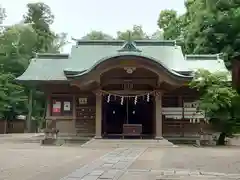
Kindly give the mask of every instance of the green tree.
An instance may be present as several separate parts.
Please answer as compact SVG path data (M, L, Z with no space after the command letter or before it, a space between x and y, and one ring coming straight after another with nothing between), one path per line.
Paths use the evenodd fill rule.
M32 56L32 49L35 44L36 44L37 40L37 36L35 32L31 26L30 25L22 24L17 24L10 27L5 28L1 35L0 36L0 52L4 53L4 56L1 56L0 62L3 64L4 72L7 73L11 73L16 76L20 75L24 72L27 67L29 63L29 60Z
M211 73L205 70L200 70L195 73L194 80L190 83L190 87L194 88L198 90L200 95L199 105L199 109L203 110L206 114L210 121L214 126L217 129L221 132L218 142L219 145L223 145L225 141L225 137L231 135L235 132L240 131L239 127L240 123L237 108L240 104L239 103L240 101L236 101L239 97L235 90L231 86L229 82L229 74L221 72Z
M0 119L10 120L14 118L15 118L15 116L22 113L26 113L26 98L25 94L24 89L23 87L13 82L15 77L15 76L10 73L4 73L2 68L1 67L0 74Z
M5 27L3 31L1 32L0 37L0 53L1 51L0 62L1 66L0 71L0 115L3 119L10 120L14 119L18 115L23 114L23 115L27 113L27 100L26 95L27 89L15 83L14 79L18 76L22 74L28 65L32 54L32 48L37 41L36 37L36 33L30 25L22 24L17 24L10 27Z
M33 48L33 52L39 53L43 53L47 52L52 53L59 53L59 49L60 49L67 43L66 40L67 34L65 33L56 34L52 31L50 27L54 21L54 16L51 11L51 8L46 4L42 3L38 2L40 3L31 3L27 4L28 11L27 12L25 16L24 14L24 23L26 23L31 24L37 35L37 41L34 47Z
M32 4L28 4L28 11L24 18L24 24L20 23L15 25L3 28L0 32L0 64L2 65L0 69L0 116L9 120L19 114L26 115L28 112L28 129L30 133L31 118L34 117L36 118L44 116L44 111L45 103L43 93L35 88L29 88L18 85L13 80L24 72L29 64L29 60L35 56L35 53L42 53L46 52L55 53L59 53L61 48L66 44L66 33L56 34L50 29L50 26L53 22L53 16L50 9L46 4L40 3L34 3ZM2 15L0 8L1 20L6 16ZM31 97L28 103L27 96Z
M180 17L178 17L177 12L174 10L162 10L159 16L158 23L159 28L163 30L164 34L163 32L164 39L169 40L176 40L180 38L182 34L183 26L182 18Z
M48 52L52 45L55 38L55 37L54 33L50 30L50 26L53 22L54 21L54 17L49 6L43 3L28 3L27 6L28 10L26 15L24 15L24 23L28 23L32 25L33 28L37 34L37 41L35 46L34 47L34 51L37 52Z
M122 40L128 40L129 38L129 34L132 41L133 40L142 40L149 39L148 35L143 31L142 26L134 25L132 29L131 30L127 30L122 32L123 31L118 31L117 34L117 39Z
M114 38L112 36L102 32L103 31L91 31L91 32L81 38L83 40L113 40Z
M230 66L232 57L236 53L240 52L240 40L239 42L240 34L240 27L239 23L240 17L240 1L234 1L214 0L210 1L200 0L192 1L188 0L186 4L187 8L187 12L186 17L190 23L186 26L187 32L185 32L185 46L187 51L191 53L222 53L225 60L227 66Z
M163 31L158 30L156 31L151 35L150 39L153 40L163 40L164 38L164 36Z
M35 44L31 47L32 53L31 52L32 57L33 57L35 53L59 53L61 48L67 43L66 40L67 35L64 33L59 34L55 34L51 29L50 27L54 21L54 16L51 11L51 9L47 4L41 3L30 3L27 5L28 9L26 16L25 14L24 17L24 23L27 23L32 25L32 27L37 35L37 40ZM43 93L35 88L30 88L32 89L28 89L29 97L28 114L28 118L27 122L28 126L28 130L30 131L31 123L31 117L33 116L38 119L42 119L43 116L44 118L45 98L43 94Z
M0 5L0 26L3 22L3 21L6 17L5 9Z
M164 39L175 39L180 40L184 48L184 52L188 54L190 53L197 54L212 54L223 53L223 57L228 68L231 66L231 60L234 55L240 52L240 33L240 27L239 23L240 19L240 1L233 0L229 1L223 0L185 0L186 13L178 17L176 12L172 10L165 10L161 12L159 18L158 22L158 26L164 30Z

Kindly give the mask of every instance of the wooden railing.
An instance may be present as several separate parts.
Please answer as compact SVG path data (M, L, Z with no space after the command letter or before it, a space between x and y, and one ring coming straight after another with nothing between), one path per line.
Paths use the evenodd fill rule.
M163 121L163 132L165 136L172 136L190 137L195 136L199 134L200 129L208 129L209 126L208 123L204 123L206 122L205 113L202 111L197 111L199 110L195 107L164 107L163 109L162 107Z
M205 113L202 111L198 111L197 108L191 107L192 108L178 107L164 107L166 108L162 108L162 113L165 117L167 119L205 119Z

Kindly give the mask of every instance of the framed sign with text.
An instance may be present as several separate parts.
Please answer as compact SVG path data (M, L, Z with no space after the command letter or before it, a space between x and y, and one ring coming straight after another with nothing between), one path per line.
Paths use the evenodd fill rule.
M60 113L61 111L61 102L59 101L54 101L53 103L52 112L55 113Z
M78 101L79 105L83 105L88 103L88 99L86 98L79 98Z

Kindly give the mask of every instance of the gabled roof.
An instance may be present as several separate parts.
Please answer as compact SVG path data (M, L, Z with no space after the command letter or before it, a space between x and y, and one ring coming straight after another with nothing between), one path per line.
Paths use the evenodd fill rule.
M90 71L98 64L112 57L128 55L126 56L136 56L145 57L158 63L174 76L182 78L188 78L192 76L185 72L190 72L200 68L206 69L212 72L215 71L227 71L223 61L218 55L188 55L184 57L181 47L176 45L175 41L163 41L145 40L133 41L135 42L117 40L103 41L85 41L79 40L76 45L72 47L70 56L58 54L39 54L36 58L32 59L29 66L22 76L18 77L17 80L22 81L66 81L68 76L78 76L86 73Z
M186 55L185 58L187 67L189 71L195 71L198 69L205 69L213 73L213 72L220 71L228 72L228 71L223 60L222 60L218 54L214 55Z

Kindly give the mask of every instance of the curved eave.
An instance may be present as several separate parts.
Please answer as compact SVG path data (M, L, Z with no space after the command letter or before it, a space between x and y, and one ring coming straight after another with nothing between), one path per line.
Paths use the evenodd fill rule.
M71 70L64 70L64 73L66 77L70 77L80 74L84 73L86 70L79 71Z
M27 86L36 86L46 84L67 84L71 81L67 80L23 80L16 78L15 81L16 83Z
M92 67L86 70L82 71L72 71L66 70L64 71L67 78L75 78L80 77L87 74L92 72L98 65L110 59L113 60L115 60L115 58L123 56L132 56L144 58L152 61L156 64L161 68L163 68L166 72L168 74L174 78L178 79L179 80L187 81L192 79L194 77L192 76L188 76L180 74L175 71L170 69L164 65L156 59L152 57L142 54L144 53L134 52L130 52L132 53L126 52L120 52L120 53L113 55L105 57L96 62Z

